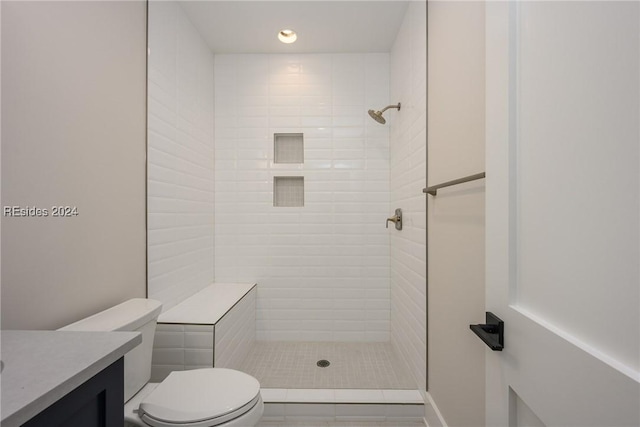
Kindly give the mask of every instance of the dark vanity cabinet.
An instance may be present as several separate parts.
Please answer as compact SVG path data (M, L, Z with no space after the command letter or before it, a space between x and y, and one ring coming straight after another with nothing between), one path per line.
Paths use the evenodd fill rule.
M124 423L124 412L123 408L124 396L124 358L122 357L101 371L22 425L24 427L122 427Z

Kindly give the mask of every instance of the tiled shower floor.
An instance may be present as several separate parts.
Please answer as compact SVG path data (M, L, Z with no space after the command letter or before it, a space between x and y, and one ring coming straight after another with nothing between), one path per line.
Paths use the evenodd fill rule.
M309 389L313 388L334 389L348 388L353 389L416 389L417 387L405 365L388 343L336 343L306 342L257 342L244 363L241 370L257 378L263 388L280 388L287 389L298 388ZM330 367L320 368L316 364L319 359L330 360Z

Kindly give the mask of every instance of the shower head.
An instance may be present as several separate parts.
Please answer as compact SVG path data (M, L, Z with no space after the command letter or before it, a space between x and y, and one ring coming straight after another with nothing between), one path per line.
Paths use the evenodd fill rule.
M387 122L386 121L382 115L382 112L380 111L375 111L371 109L369 111L368 109L368 114L376 121L381 124L385 124Z
M398 105L390 105L379 111L375 111L371 109L369 111L368 109L368 114L377 122L381 124L385 124L386 120L384 119L383 114L387 109L391 108L395 108L398 110L402 109L401 108L401 103L396 104Z

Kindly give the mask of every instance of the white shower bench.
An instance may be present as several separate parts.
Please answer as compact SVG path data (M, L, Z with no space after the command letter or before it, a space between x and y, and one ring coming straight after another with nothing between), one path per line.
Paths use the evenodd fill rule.
M217 283L210 285L163 313L159 317L154 341L152 363L151 382L161 382L170 372L175 371L209 367L219 367L238 369L251 349L256 337L255 326L256 312L255 308L257 288L257 284L235 283Z

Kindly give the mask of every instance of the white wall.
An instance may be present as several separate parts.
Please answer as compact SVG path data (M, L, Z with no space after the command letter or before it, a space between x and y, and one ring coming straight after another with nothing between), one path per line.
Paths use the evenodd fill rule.
M2 327L6 329L55 329L130 298L145 296L145 102L146 3L133 2L2 2L2 206L35 206L48 209L55 205L77 206L79 216L64 218L2 217Z
M396 350L407 363L417 383L422 390L426 390L426 246L426 211L425 196L421 191L426 185L426 164L427 48L427 17L426 2L414 1L409 6L391 53L391 102L402 102L401 110L390 125L390 161L391 211L398 207L403 209L403 230L391 233L391 340Z
M429 391L449 426L478 426L484 424L484 366L485 344L470 331L469 324L484 323L484 181L480 180L438 191L437 197L428 196L429 294L428 317L429 327ZM432 185L484 171L484 98L484 56L484 4L480 2L435 2L428 3L428 61L429 65L428 128L428 184Z
M257 340L342 341L385 341L389 339L389 235L396 231L384 227L386 217L390 216L388 187L389 169L388 126L381 126L368 117L367 110L389 104L389 54L333 54L275 55L215 55L216 164L216 280L230 282L258 282ZM274 132L304 132L305 165L273 164L273 136ZM300 175L305 177L305 206L296 208L273 207L273 176Z
M149 297L162 301L165 311L214 281L214 114L213 55L182 10L177 2L151 1L149 5L149 80L148 129L148 280Z

